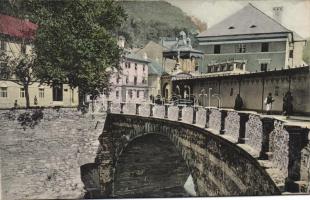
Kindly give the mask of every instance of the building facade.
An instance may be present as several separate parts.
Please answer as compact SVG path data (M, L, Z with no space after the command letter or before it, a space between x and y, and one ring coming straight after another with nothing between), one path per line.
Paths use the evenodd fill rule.
M305 40L301 38L298 34L284 27L277 21L256 8L251 3L224 20L198 35L199 45L199 49L206 54L202 62L203 67L199 70L204 73L231 72L241 73L246 72L265 71L277 69L298 67L305 64L302 59L302 51L305 44ZM279 20L281 15L277 14L275 18Z
M186 86L189 86L193 94L197 99L200 105L205 106L210 106L226 108L234 108L235 100L238 93L243 100L243 110L251 110L261 112L266 110L266 106L264 100L270 92L275 100L272 105L272 112L278 114L282 113L283 105L283 98L286 92L290 91L293 97L293 105L294 115L305 115L310 116L310 69L308 65L304 67L302 67L262 72L256 72L243 74L225 75L220 76L212 74L208 76L196 76L183 78L179 78L172 80L174 93L180 90L182 94L187 89Z
M119 102L139 102L143 103L149 100L148 72L148 66L150 62L146 59L137 56L133 54L127 53L124 57L122 62L120 63L121 67L120 71L113 73L110 80L111 85L110 91L107 91L103 98L108 101Z
M31 54L32 48L32 41L34 38L37 25L27 20L23 20L9 16L0 14L0 51L6 55L11 59L15 59L19 57L23 54L27 55ZM30 106L34 106L53 107L57 106L68 107L74 107L78 105L78 90L70 88L67 84L59 85L52 87L45 84L39 84L39 82L35 82L29 85L29 100ZM25 91L24 87L20 85L15 75L8 77L4 71L6 68L7 63L0 59L0 109L5 109L15 107L26 107Z

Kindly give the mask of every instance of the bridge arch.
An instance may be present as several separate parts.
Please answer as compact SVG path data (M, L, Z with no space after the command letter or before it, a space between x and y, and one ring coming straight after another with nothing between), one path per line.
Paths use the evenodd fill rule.
M134 115L114 114L110 113L107 117L103 135L106 139L99 139L101 142L109 140L113 142L113 152L113 156L111 168L115 172L117 165L117 161L128 144L135 139L147 134L158 133L169 138L179 151L189 167L195 187L198 196L223 196L246 195L263 195L280 194L279 190L273 181L263 168L259 164L256 159L234 143L206 130L193 125L183 123L164 119L143 117ZM106 174L101 174L100 180L102 185L107 185L116 181L115 177L112 172L111 177L106 181L101 177L106 177ZM97 156L101 157L100 152ZM108 170L100 169L105 172ZM108 146L105 151L109 149Z
M150 197L154 198L159 197L186 197L195 195L194 184L192 181L190 170L187 165L181 154L169 138L165 135L154 133L150 133L133 138L122 151L116 162L113 180L113 197L120 198Z

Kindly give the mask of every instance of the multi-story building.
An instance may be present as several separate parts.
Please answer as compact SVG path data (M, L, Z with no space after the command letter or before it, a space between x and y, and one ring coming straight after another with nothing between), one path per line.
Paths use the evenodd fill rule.
M142 58L134 54L129 53L125 54L121 63L120 62L121 68L120 72L115 72L112 76L110 80L111 85L112 85L109 92L106 92L105 99L110 101L117 102L139 102L143 103L149 100L148 74L148 64L151 62L146 58Z
M205 55L202 63L203 67L199 70L204 73L229 72L243 73L244 72L267 71L277 69L292 68L304 65L302 58L302 52L305 41L294 32L286 28L280 24L281 14L281 9L274 9L274 19L268 16L250 3L246 6L217 24L198 35L199 45L199 49L205 53Z
M3 52L12 59L18 58L22 54L30 54L32 49L32 41L34 38L37 25L27 20L20 19L10 16L0 14L0 51ZM67 84L51 87L45 84L39 84L39 82L33 82L29 87L29 94L30 106L37 106L52 107L56 106L73 107L78 105L78 89L71 89ZM18 107L26 107L25 92L25 88L18 83L16 76L7 77L3 71L7 63L3 62L0 62L0 108L13 108L17 102Z

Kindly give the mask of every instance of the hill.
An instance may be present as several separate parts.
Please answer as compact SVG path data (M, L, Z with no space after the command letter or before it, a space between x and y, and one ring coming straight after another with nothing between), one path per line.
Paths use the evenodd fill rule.
M191 20L195 18L187 16L180 8L174 6L167 2L161 1L119 1L120 4L124 9L128 15L127 21L120 32L120 34L123 34L131 47L140 47L145 45L148 41L152 40L158 42L160 41L160 37L173 37L177 36L180 31L183 30L189 34L193 41L195 35L201 27L205 27L202 22L195 20Z

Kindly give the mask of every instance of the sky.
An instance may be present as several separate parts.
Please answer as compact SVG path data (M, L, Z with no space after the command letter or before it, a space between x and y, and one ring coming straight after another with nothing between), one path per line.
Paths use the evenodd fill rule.
M289 29L295 31L301 36L305 38L310 38L310 0L164 0L180 8L187 14L191 16L194 16L203 21L206 22L208 27L210 27L215 24L242 8L249 3L251 3L256 7L268 15L272 17L272 8L274 7L283 6L282 24Z

